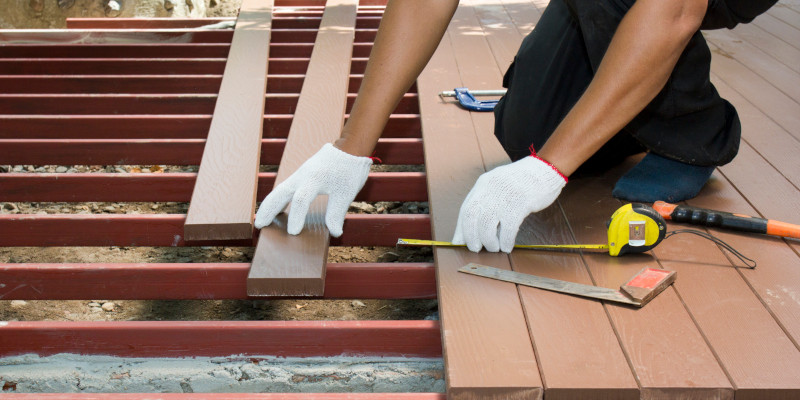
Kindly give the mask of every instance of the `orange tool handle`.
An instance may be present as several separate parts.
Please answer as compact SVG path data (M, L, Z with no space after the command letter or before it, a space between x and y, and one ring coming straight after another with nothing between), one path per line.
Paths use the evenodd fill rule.
M744 215L668 203L658 200L653 207L664 219L673 221L721 228L739 231L759 233L792 238L800 238L800 225L793 224Z

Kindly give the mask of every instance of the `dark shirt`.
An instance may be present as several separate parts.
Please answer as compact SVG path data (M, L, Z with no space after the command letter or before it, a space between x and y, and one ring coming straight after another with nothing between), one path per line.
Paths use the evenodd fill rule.
M717 29L726 28L731 29L740 23L750 23L754 18L763 13L775 4L778 0L709 0L709 6L700 29Z

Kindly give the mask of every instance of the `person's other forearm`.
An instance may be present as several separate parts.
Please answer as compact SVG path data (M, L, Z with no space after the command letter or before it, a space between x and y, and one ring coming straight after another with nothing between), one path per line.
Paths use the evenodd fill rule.
M634 118L663 88L680 56L691 37L699 28L707 8L707 0L664 1L660 0L640 0L635 3L621 22L599 67L596 74L588 88L539 152L539 156L554 164L564 175L570 175L585 161Z
M365 71L363 80L349 118L342 131L341 138L335 142L336 146L346 152L360 156L370 156L392 112L428 62L437 47L458 4L458 0L389 0Z

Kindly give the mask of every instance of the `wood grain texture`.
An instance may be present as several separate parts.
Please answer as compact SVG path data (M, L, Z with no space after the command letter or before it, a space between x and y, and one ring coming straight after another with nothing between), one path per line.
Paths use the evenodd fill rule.
M276 184L283 182L324 145L336 139L343 125L357 6L357 0L332 0L327 2L286 145L279 169ZM329 234L324 221L326 198L320 197L311 204L303 231L295 237L286 233L286 214L282 215L270 226L261 229L257 246L247 283L249 296L320 296L324 293L325 265L329 240Z
M252 223L260 158L260 148L265 94L272 12L272 0L244 0L240 11L205 147L184 228L186 240L217 240L250 238L253 230Z
M750 24L742 24L736 27L732 32L737 36L756 46L796 72L800 72L800 48L789 43L781 39L782 30L779 25L775 30L769 21L771 20L778 24L783 24L768 15L762 15Z
M544 386L545 397L549 399L584 399L589 390L599 390L610 397L634 399L639 398L638 386L601 302L520 286L519 291L528 327L535 349ZM510 63L522 39L509 16L498 1L466 1L474 7L460 7L453 20L465 32L484 30L485 35L463 35L452 42L465 86L477 89L495 89L501 86L502 74ZM515 251L510 256L512 269L518 272L592 285L591 279L579 254L529 251ZM531 216L523 224L517 239L519 243L534 244L574 243L567 224L556 204L546 210ZM492 113L469 113L479 139L484 165L487 170L510 161L493 134L494 119ZM539 17L537 13L527 15Z
M434 252L436 263L448 398L453 399L517 399L542 398L542 386L534 353L515 285L459 273L457 269L472 262L510 270L508 257L504 254L472 253L465 249L435 248ZM451 36L459 34L458 21L454 21L418 81L431 213L433 234L436 240L451 240L454 231L459 206L479 175L485 171L481 161L481 151L469 115L451 102L441 100L437 94L443 89L462 86Z
M712 53L712 70L717 76L755 104L758 108L800 141L800 105L760 76L742 64L731 55L720 50L712 43L708 43Z
M800 187L800 164L800 142L757 108L756 106L725 83L712 74L712 82L722 96L735 105L742 125L742 137L745 142L763 157L788 180L796 187Z
M642 398L733 398L733 388L706 341L682 303L673 287L669 287L641 309L607 304L606 309L639 384ZM570 224L577 243L604 243L607 239L605 221L622 203L610 196L611 188L619 175L632 165L628 163L599 176L572 179L559 198ZM606 254L585 253L584 257L595 285L617 289L645 267L658 267L657 261L651 254L627 255L620 257L610 257ZM683 278L680 271L678 281Z
M705 38L716 46L718 50L733 57L789 97L796 103L800 103L800 74L782 63L777 61L770 55L756 46L743 40L729 30L713 30L704 32ZM800 64L800 57L796 60Z

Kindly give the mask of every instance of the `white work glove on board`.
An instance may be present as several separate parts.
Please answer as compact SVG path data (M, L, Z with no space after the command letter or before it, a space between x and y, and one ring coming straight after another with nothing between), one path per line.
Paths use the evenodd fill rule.
M299 169L283 182L273 189L260 205L255 218L255 227L260 229L271 224L275 218L291 200L291 207L289 212L287 232L295 236L302 231L310 204L320 194L329 195L325 221L331 235L335 237L341 236L345 217L350 204L366 182L373 159L348 154L329 143L301 165Z
M453 240L453 244L466 244L470 251L477 252L483 247L492 252L500 250L507 253L512 251L519 228L524 219L530 214L541 210L553 204L568 180L554 166L535 156L529 156L512 163L498 167L481 175L465 199L460 210Z

